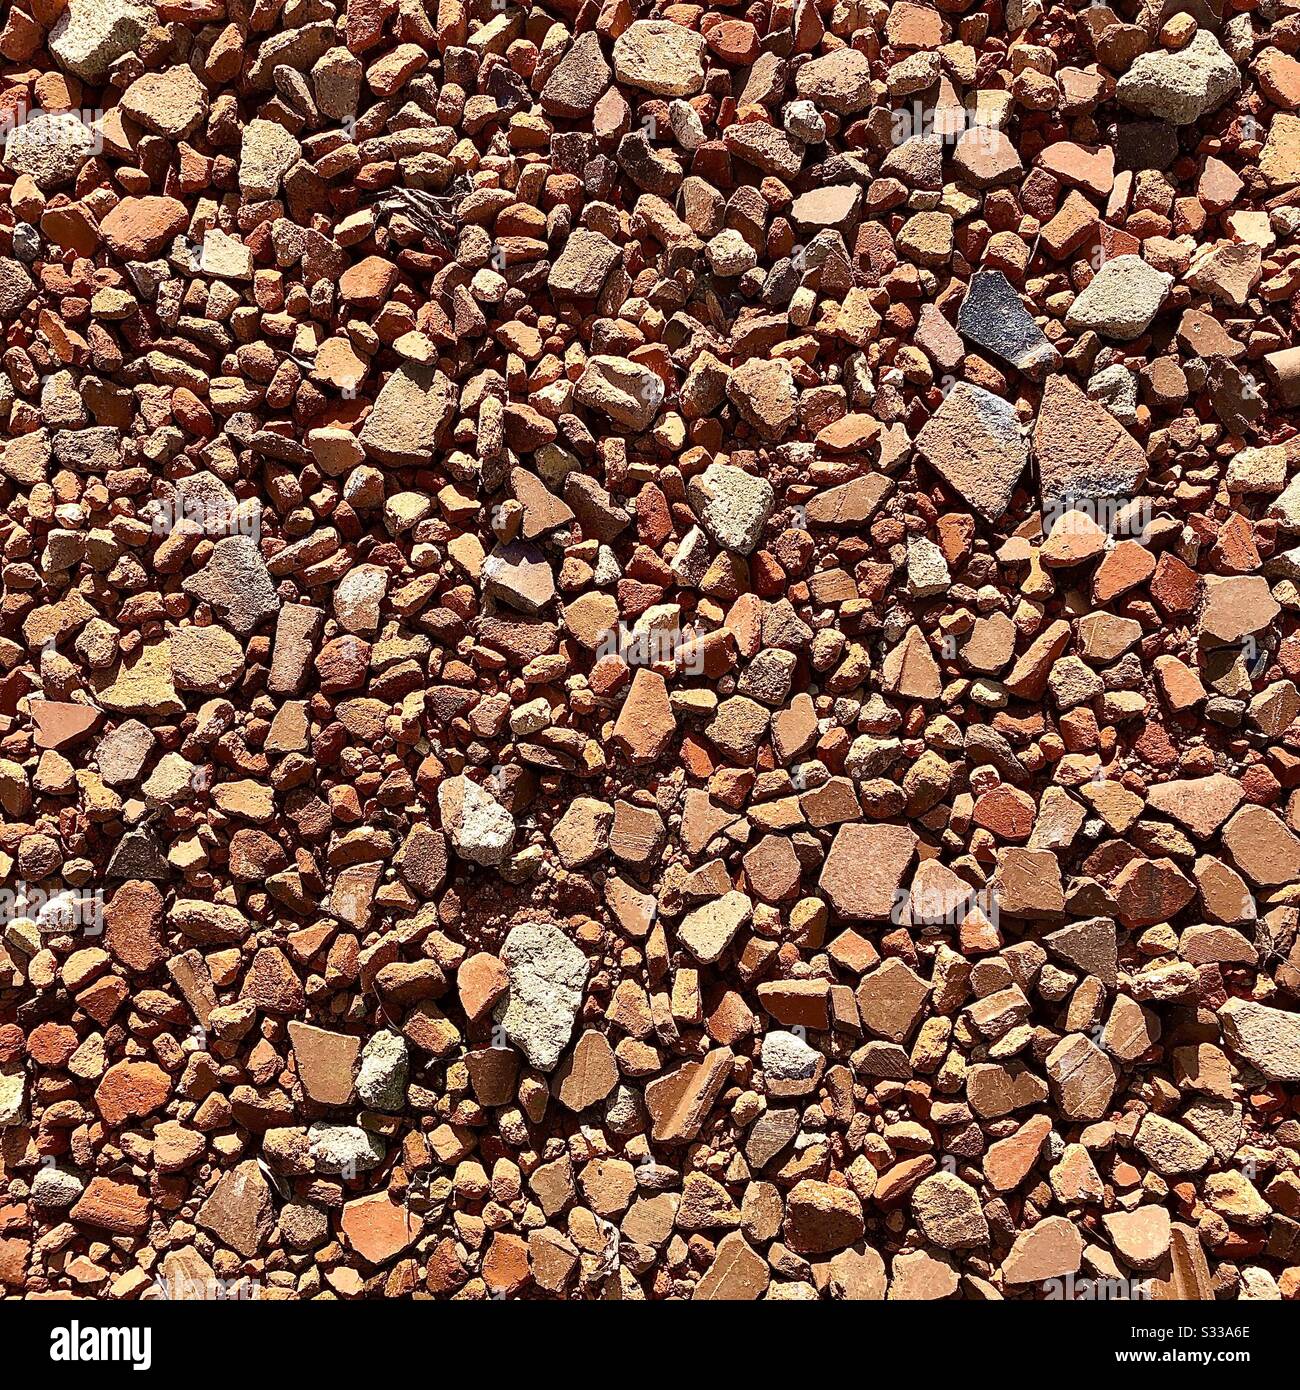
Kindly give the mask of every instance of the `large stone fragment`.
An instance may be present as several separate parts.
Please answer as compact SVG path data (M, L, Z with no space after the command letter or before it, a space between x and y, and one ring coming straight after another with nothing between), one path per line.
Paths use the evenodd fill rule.
M779 439L788 431L795 419L797 404L797 392L791 366L783 360L767 360L752 358L742 363L731 372L726 383L727 396L746 421L768 439Z
M1234 998L1227 1001L1218 1012L1224 1038L1229 1048L1274 1081L1300 1083L1300 1014L1283 1011L1245 999Z
M1104 337L1123 342L1131 341L1144 333L1157 314L1173 282L1172 274L1154 269L1139 255L1122 255L1107 261L1071 306L1066 317L1067 326L1077 332L1092 330Z
M619 82L665 97L690 97L703 88L705 43L700 34L670 20L648 19L634 21L618 37L613 46L614 72Z
M298 1020L291 1020L287 1026L299 1079L307 1096L318 1104L333 1106L347 1105L351 1101L354 1089L353 1072L361 1044L360 1039L314 1026Z
M718 1047L710 1050L701 1061L689 1061L649 1082L645 1089L645 1100L652 1122L652 1137L659 1142L674 1144L689 1142L696 1137L713 1103L729 1078L736 1059L730 1048Z
M543 551L524 541L511 541L497 545L483 561L482 574L486 590L491 596L526 614L538 614L550 604L555 595L554 576Z
M1070 1219L1064 1216L1050 1216L1018 1235L1002 1267L1003 1278L1010 1284L1031 1284L1059 1278L1076 1273L1080 1266L1084 1248L1082 1237Z
M663 381L655 371L619 355L594 355L588 359L574 389L575 399L581 404L604 415L628 429L639 433L649 428L662 404L665 393Z
M95 683L99 705L114 713L161 717L179 713L185 708L177 694L173 681L170 644L164 639L141 647L133 657L118 664L111 673L96 673Z
M136 79L122 95L120 110L138 124L155 133L176 140L189 136L207 115L208 107L207 89L188 65L177 65L160 72L149 72Z
M922 1180L912 1193L912 1208L918 1224L928 1240L944 1249L957 1250L979 1247L989 1244L989 1228L975 1189L954 1174L937 1172Z
M31 304L36 292L35 284L25 267L16 260L8 257L0 257L0 321L12 322ZM13 441L6 445L4 456L3 471L17 481L33 471L40 470L40 478L33 481L43 480L45 466L49 461L48 434L44 429L35 432L39 438L30 449L17 450Z
M573 232L561 253L553 263L547 281L548 287L553 293L581 298L592 298L599 294L611 268L620 257L620 249L604 235L595 231L580 228Z
M369 1038L362 1049L356 1077L356 1092L361 1101L371 1109L388 1112L400 1111L405 1104L409 1074L409 1050L405 1037L391 1030L381 1029Z
M271 1191L255 1159L248 1159L222 1175L195 1218L198 1225L212 1234L218 1242L248 1259L253 1258L263 1246L274 1225Z
M839 916L851 921L890 919L897 901L901 884L913 857L919 837L908 827L900 825L852 823L839 827L823 867L819 886Z
M512 1042L523 1051L530 1064L547 1073L555 1068L569 1041L589 971L589 964L583 952L558 928L546 923L529 923L514 927L506 938L501 954L509 977L509 991L494 1015Z
M1149 1203L1132 1211L1118 1211L1106 1214L1103 1218L1104 1225L1118 1255L1130 1267L1139 1270L1155 1270L1168 1252L1171 1236L1171 1219L1166 1207Z
M48 49L60 65L88 82L97 85L103 82L110 66L123 55L137 50L141 40L156 19L153 5L143 0L69 0L49 31Z
M892 957L862 979L856 993L858 1011L864 1028L872 1035L900 1044L908 1041L922 1016L930 991L930 985L901 960Z
M796 89L799 96L840 114L849 114L863 109L873 101L871 65L867 55L855 48L842 47L833 52L814 59L800 66L796 75Z
M381 390L359 436L359 441L369 457L393 467L413 467L429 462L455 410L456 389L446 376L435 368L408 362L392 373Z
M865 1227L861 1201L852 1189L806 1178L791 1190L786 1203L785 1236L790 1248L803 1254L826 1254L851 1246L862 1237Z
M515 825L509 811L478 784L463 776L454 776L444 780L438 787L438 803L442 824L457 855L478 864L488 866L499 864L509 853L514 843Z
M919 453L985 521L995 522L1005 514L1028 457L1020 422L1013 405L985 390L959 381L917 436L916 445Z
M1147 477L1147 460L1143 448L1103 405L1088 398L1065 374L1056 374L1046 381L1032 437L1033 448L1038 467L1042 503L1046 512L1059 512L1079 503L1101 499L1125 500L1135 495Z
M255 118L244 127L240 154L239 173L240 191L249 202L267 200L277 196L284 176L301 156L302 148L298 140L278 122Z
M775 505L775 491L767 480L732 465L713 463L692 481L690 487L691 501L704 528L719 546L746 555L751 554L761 540L763 528Z
M1238 66L1208 29L1200 28L1185 47L1173 53L1160 47L1139 55L1117 83L1115 93L1120 103L1132 110L1167 121L1174 125L1189 125L1218 108L1241 88L1241 78Z
M250 536L237 535L224 537L215 543L207 565L197 574L189 576L181 585L186 592L210 604L227 627L238 636L246 637L267 618L279 613L280 599L257 544Z
M1251 804L1240 808L1228 822L1223 831L1223 841L1238 868L1254 883L1267 887L1293 884L1300 879L1300 840L1275 813L1264 807Z
M750 919L753 909L752 900L745 894L735 891L731 891L689 913L684 919L678 933L679 940L696 959L705 964L716 962L731 943L739 931Z
M17 173L25 173L44 191L50 191L72 182L85 164L95 155L97 141L95 134L77 112L43 112L30 115L9 132L4 142L3 165Z
M978 271L972 278L958 315L958 328L963 336L1035 379L1042 379L1058 362L1059 356L1026 309L1019 295L1001 270Z
M1062 1039L1048 1055L1044 1064L1058 1104L1065 1115L1072 1119L1092 1121L1102 1119L1108 1112L1118 1079L1114 1065L1106 1054L1084 1034L1072 1034Z
M753 1301L762 1297L770 1282L771 1274L768 1264L748 1243L741 1231L730 1231L718 1243L714 1260L696 1285L691 1296L694 1301Z
M315 1170L320 1173L353 1176L359 1173L371 1171L382 1163L386 1152L385 1144L379 1135L354 1125L317 1122L310 1127L308 1137L310 1158Z
M543 109L548 115L571 119L579 119L590 114L609 82L611 69L602 52L599 35L594 29L579 35L546 80L540 98Z

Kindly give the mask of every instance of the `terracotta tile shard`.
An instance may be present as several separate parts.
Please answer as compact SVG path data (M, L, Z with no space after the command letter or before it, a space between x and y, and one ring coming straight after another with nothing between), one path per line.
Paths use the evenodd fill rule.
M730 1048L714 1048L699 1062L688 1062L648 1084L645 1092L647 1105L651 1113L654 1138L662 1142L672 1144L685 1143L695 1138L719 1093L730 1077L735 1058Z
M895 825L843 825L837 832L822 870L819 885L837 914L849 921L888 920L894 908L900 886L914 854L919 837L907 827Z
M1042 501L1045 508L1058 508L1099 498L1128 500L1140 490L1147 476L1147 460L1142 447L1099 402L1090 400L1064 374L1056 374L1046 381L1032 435L1033 451L1037 463Z
M131 1184L113 1181L103 1177L94 1177L68 1214L75 1220L96 1229L119 1235L136 1236L143 1232L149 1222L149 1204L147 1195Z
M555 1092L561 1103L572 1111L580 1112L604 1100L617 1084L619 1076L614 1054L604 1034L589 1030L580 1037L568 1059L562 1063L554 1078Z
M762 1297L770 1282L770 1270L765 1260L750 1246L741 1232L733 1230L720 1240L713 1262L695 1287L691 1297L695 1300L753 1301Z
M1050 1216L1018 1235L1001 1268L1002 1277L1009 1283L1018 1285L1037 1284L1078 1273L1084 1249L1083 1239L1073 1224L1065 1216Z
M372 1266L387 1264L414 1243L420 1232L423 1223L403 1205L391 1201L387 1193L380 1192L352 1200L344 1205L340 1222L341 1231L349 1246Z
M917 450L957 493L987 522L994 522L1005 513L1028 457L1019 420L1013 408L1005 401L983 389L960 381L953 387L940 408L917 435Z
M333 1032L294 1020L288 1024L288 1031L300 1080L308 1097L319 1104L333 1106L345 1106L351 1101L354 1093L354 1072L361 1045L359 1038Z

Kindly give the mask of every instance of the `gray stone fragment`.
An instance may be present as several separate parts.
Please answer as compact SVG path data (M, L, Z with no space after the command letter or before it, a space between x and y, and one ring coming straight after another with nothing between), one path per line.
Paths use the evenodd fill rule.
M761 1063L764 1074L773 1079L783 1081L807 1081L816 1074L822 1055L795 1033L782 1030L772 1030L764 1036L761 1052Z
M17 318L36 297L35 284L25 268L16 259L0 257L0 321L9 322Z
M592 29L579 35L548 77L540 95L541 106L547 114L573 120L588 116L609 83L611 69L602 52L599 35Z
M409 1076L409 1050L406 1041L400 1034L387 1030L381 1030L372 1036L363 1047L355 1084L356 1092L364 1104L374 1110L394 1112L404 1107Z
M501 955L507 970L510 988L494 1015L512 1042L521 1049L531 1064L546 1073L554 1069L569 1042L589 972L589 963L580 949L557 927L544 923L528 923L514 927L506 938Z
M763 528L775 505L775 492L768 481L733 465L713 463L691 481L690 490L692 504L704 528L717 544L727 549L748 555L755 549L761 537Z
M444 779L438 788L438 803L443 828L450 837L453 849L460 857L482 865L498 865L509 853L514 841L515 827L510 812L477 784L462 775Z
M156 21L154 6L142 0L70 0L49 31L48 50L62 67L93 84L100 85L112 64L126 53L136 51L143 36Z
M1105 337L1120 341L1130 341L1145 332L1158 312L1173 282L1173 276L1152 267L1139 255L1123 255L1105 262L1098 273L1074 302L1067 314L1066 325L1077 333L1092 329Z
M1138 112L1165 120L1175 125L1189 125L1219 107L1241 88L1240 70L1209 30L1201 27L1186 47L1176 52L1158 49L1139 55L1117 82L1116 96L1121 105Z
M4 145L4 165L18 174L28 174L42 191L48 192L73 181L82 168L95 154L97 138L76 112L31 114L8 133Z
M32 1182L31 1199L33 1204L44 1209L61 1210L71 1206L78 1200L85 1186L83 1180L75 1174L50 1163L41 1167Z
M239 186L245 200L252 202L269 200L277 196L284 175L301 156L301 145L284 127L273 121L253 118L244 129L239 162Z
M95 753L101 778L107 785L115 787L129 785L139 781L156 742L154 734L144 723L136 719L129 719L99 739L95 747Z
M308 1134L311 1159L317 1172L333 1174L366 1172L376 1168L385 1158L385 1145L379 1136L357 1126L319 1122L311 1126Z
M967 382L958 382L917 436L916 449L985 521L994 522L1005 514L1017 482L1029 459L1019 419L1013 404Z
M1123 364L1115 364L1093 375L1087 383L1087 396L1101 404L1126 428L1132 429L1137 423L1137 376Z
M909 536L907 546L907 593L916 600L930 598L947 591L951 581L950 572L945 558L939 547L925 537Z
M280 599L257 544L252 538L241 535L222 537L215 543L210 559L202 571L187 578L182 586L186 592L210 604L227 627L237 635L247 637L265 619L279 613Z

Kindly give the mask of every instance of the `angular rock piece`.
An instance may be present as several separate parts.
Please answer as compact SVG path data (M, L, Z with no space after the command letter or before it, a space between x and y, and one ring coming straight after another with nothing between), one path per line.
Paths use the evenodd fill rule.
M638 433L649 428L659 410L665 395L663 382L657 373L627 358L615 355L597 355L589 358L574 388L574 394L579 403Z
M1067 326L1077 332L1092 330L1115 341L1127 342L1142 335L1158 313L1173 282L1171 274L1156 270L1138 255L1121 255L1107 261L1072 305L1066 316Z
M667 19L634 20L618 37L613 46L614 72L619 82L665 97L689 97L700 91L704 82L704 38L699 34Z
M691 497L702 525L715 542L726 549L748 556L758 545L765 524L775 505L775 492L767 481L736 467L713 463L691 482Z
M407 362L391 374L379 394L358 438L367 455L380 462L395 467L412 467L429 462L454 412L456 397L455 388L445 375L436 369Z
M989 1241L989 1228L976 1191L954 1174L940 1172L923 1179L913 1192L911 1200L913 1213L926 1239L946 1250L960 1250L986 1246Z
M1032 436L1033 449L1038 468L1042 503L1046 511L1059 512L1083 501L1108 500L1119 505L1139 492L1147 476L1147 458L1141 446L1101 404L1090 399L1062 373L1049 378L1045 384Z
M1035 380L1041 380L1059 362L1059 356L1027 311L1019 295L1000 270L978 271L972 278L958 315L957 327L965 338L992 353Z
M1223 104L1241 88L1241 76L1237 65L1208 29L1198 29L1190 43L1176 53L1158 49L1139 55L1116 84L1116 98L1129 109L1179 125L1191 124Z
M509 854L514 842L515 826L509 811L484 789L467 777L457 776L445 780L438 787L438 806L443 828L447 832L456 855L475 863L489 866L499 864Z
M238 636L246 637L267 618L276 615L280 608L280 599L256 542L247 535L226 536L216 542L207 565L200 572L182 581L185 591L210 604L227 627Z
M1005 514L1028 457L1020 422L1012 405L989 392L965 382L958 382L917 436L916 446L921 455L986 522L996 522Z
M823 867L819 885L839 915L849 921L889 920L918 841L916 833L906 826L849 824L839 827Z
M1300 1015L1269 1007L1252 1001L1234 998L1227 1001L1218 1012L1225 1042L1232 1051L1243 1057L1270 1079L1290 1083L1300 1082Z
M590 968L585 954L556 926L545 923L528 923L514 927L507 936L501 952L509 978L509 992L493 1015L511 1040L540 1071L554 1070L569 1042Z
M94 85L103 81L110 66L123 55L136 50L148 28L155 22L154 6L144 0L70 0L58 15L49 33L49 51L65 69Z
M196 1222L213 1236L219 1244L235 1251L247 1259L253 1258L262 1248L274 1225L271 1191L255 1159L248 1159L224 1174L197 1213Z

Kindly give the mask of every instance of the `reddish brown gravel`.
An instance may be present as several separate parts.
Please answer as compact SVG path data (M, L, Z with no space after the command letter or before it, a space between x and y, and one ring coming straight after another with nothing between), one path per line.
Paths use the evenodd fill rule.
M10 1297L345 1299L1300 1299L1300 12L1295 1L767 0L703 5L629 0L15 0L0 18L0 1193L0 1288Z

